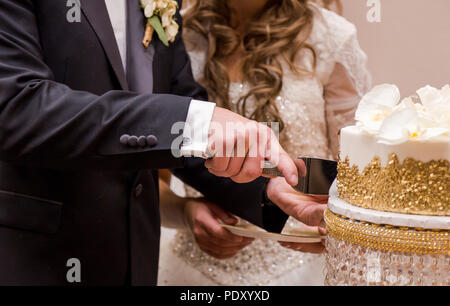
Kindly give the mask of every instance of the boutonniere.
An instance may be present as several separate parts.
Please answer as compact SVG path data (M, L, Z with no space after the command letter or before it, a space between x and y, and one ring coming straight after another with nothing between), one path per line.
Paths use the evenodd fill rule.
M169 46L169 42L173 42L179 30L179 26L173 17L176 13L178 6L177 0L139 0L145 16L147 18L147 22L144 37L142 43L147 48L151 42L154 31L156 32L160 40L167 46Z

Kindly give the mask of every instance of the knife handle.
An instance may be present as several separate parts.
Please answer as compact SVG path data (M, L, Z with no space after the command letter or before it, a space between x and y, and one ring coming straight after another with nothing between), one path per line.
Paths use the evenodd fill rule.
M264 167L262 171L262 176L265 177L271 178L276 177L285 177L282 173L275 165L268 161L264 161ZM292 186L292 188L299 192L305 193L306 179L305 181L306 177L299 177L298 180L299 180L297 185L296 186Z
M284 177L284 176L281 172L275 165L268 161L264 161L264 166L262 172L263 176L280 177Z

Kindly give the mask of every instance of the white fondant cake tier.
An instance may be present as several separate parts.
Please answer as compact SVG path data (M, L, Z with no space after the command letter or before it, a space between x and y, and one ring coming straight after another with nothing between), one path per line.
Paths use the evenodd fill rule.
M328 204L328 209L333 213L357 220L368 222L375 224L391 225L392 226L416 228L431 229L450 230L450 217L442 216L427 216L393 213L362 208L350 204L340 198L339 199L336 180L331 187L329 194L330 196Z
M386 165L391 154L395 153L402 164L406 158L411 158L417 161L428 162L435 160L450 160L450 142L448 137L444 137L436 138L425 141L418 141L412 140L399 144L387 144L378 142L375 135L367 133L356 126L350 126L341 130L340 141L340 158L342 162L348 157L351 166L357 165L360 172L376 157L380 159L382 168Z

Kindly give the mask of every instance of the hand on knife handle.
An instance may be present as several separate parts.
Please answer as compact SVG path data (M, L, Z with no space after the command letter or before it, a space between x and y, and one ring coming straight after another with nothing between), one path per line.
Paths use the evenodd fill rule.
M213 175L224 177L229 177L234 181L240 183L247 183L254 180L263 174L263 164L265 160L275 164L290 185L294 186L298 184L298 167L280 145L273 131L267 126L245 118L237 114L222 108L216 106L213 116L209 132L209 151L213 153L213 157L206 161L205 165ZM304 171L304 163L299 170Z

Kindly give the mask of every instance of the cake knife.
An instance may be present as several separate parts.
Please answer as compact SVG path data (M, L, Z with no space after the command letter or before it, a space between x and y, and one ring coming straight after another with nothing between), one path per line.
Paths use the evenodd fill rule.
M337 161L318 158L306 157L298 157L306 164L306 176L298 175L298 184L295 186L291 186L297 191L309 195L328 195L331 186L337 176ZM269 161L265 161L263 166L262 177L284 177L281 171L273 164ZM208 151L207 151L202 158L207 159L213 158L214 154Z

